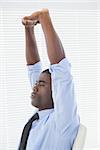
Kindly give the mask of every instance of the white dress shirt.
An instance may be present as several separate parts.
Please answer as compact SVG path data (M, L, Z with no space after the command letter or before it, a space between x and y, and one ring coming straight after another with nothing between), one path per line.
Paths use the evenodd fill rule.
M27 147L26 150L71 150L74 141L77 134L78 128L80 123L79 122L79 117L77 113L77 107L75 99L74 88L73 78L71 74L71 65L68 61L66 57L57 64L50 65L49 71L51 72L52 84L52 95L54 103L54 109L46 109L38 112L39 114L39 120L34 121L32 124L32 128L31 128L27 143ZM30 82L32 87L33 87L41 72L41 62L39 62L34 65L29 65L28 68L28 73Z

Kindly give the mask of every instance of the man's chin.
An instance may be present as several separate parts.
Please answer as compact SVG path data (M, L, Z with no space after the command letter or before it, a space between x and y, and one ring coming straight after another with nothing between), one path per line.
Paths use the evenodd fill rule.
M35 107L39 106L38 105L36 102L38 101L36 99L32 99L31 101L31 105Z

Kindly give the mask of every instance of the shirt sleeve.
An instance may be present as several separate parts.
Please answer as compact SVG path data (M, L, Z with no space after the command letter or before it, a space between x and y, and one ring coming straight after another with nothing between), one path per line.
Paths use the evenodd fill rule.
M42 66L40 61L35 64L33 65L27 65L28 75L31 87L32 88L36 82L36 80L38 80L41 72L42 70Z
M54 64L50 66L50 69L49 69L51 73L52 83L52 93L54 104L55 121L58 129L61 130L61 129L66 130L72 123L75 119L77 115L76 111L77 109L75 98L74 87L73 78L71 74L71 65L68 61L67 58L63 58L58 64Z

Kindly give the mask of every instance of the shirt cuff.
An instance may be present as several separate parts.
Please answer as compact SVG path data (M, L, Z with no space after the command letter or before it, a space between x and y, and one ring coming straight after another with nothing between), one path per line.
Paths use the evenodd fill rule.
M38 62L32 65L27 65L27 69L30 71L35 70L36 71L41 70L41 65L42 67L41 61Z
M36 82L37 79L38 81L41 71L42 71L41 67L42 69L41 64L41 62L40 61L32 65L27 65L28 75L31 86L32 88Z
M61 78L66 77L64 76L68 77L70 75L71 69L71 63L67 60L69 59L66 58L62 59L59 63L55 64L52 64L49 69L49 70L51 74L53 79ZM66 75L67 75L68 76L66 76Z

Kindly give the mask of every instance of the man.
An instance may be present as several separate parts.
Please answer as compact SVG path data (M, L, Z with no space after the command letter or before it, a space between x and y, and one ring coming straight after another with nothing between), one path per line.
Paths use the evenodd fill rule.
M77 112L77 106L75 101L74 86L72 75L71 76L70 64L67 59L65 55L64 49L60 40L53 26L49 13L48 9L43 9L40 11L34 12L31 16L27 16L22 19L22 22L25 27L26 43L26 59L27 63L30 82L33 90L31 96L32 102L31 100L32 105L38 108L39 109L38 114L38 119L34 121L32 121L32 124L29 130L27 135L29 135L25 139L25 135L27 131L23 131L23 135L21 139L20 148L18 149L22 150L26 149L27 150L71 150L78 130L79 124L79 118ZM42 72L41 71L41 66L40 59L36 42L34 31L34 26L38 24L39 23L40 23L42 27L47 47L47 51L50 62L50 68ZM24 140L24 149L22 145L22 148L21 146Z

